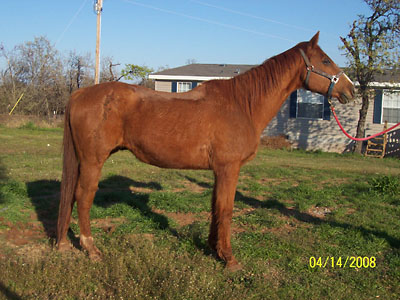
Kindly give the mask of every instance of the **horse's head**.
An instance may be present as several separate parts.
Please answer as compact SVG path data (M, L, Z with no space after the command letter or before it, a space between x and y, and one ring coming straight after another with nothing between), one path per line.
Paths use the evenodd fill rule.
M304 61L304 72L302 72L302 78L305 88L313 92L317 92L330 98L337 98L342 104L347 103L354 98L355 92L354 84L348 77L325 53L318 45L319 33L319 31L310 41L300 45L299 49Z

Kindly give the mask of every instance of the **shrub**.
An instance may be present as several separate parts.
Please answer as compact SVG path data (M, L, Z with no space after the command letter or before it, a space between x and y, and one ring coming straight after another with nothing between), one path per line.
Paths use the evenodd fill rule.
M384 175L382 176L376 177L371 179L369 183L370 185L370 190L385 195L396 196L394 195L400 194L400 190L399 186L400 182L398 177L389 175L390 176Z

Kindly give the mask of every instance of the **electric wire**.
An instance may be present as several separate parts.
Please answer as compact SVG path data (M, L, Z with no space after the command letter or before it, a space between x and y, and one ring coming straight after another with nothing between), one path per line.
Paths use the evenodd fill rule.
M56 41L54 45L55 46L61 41L64 35L68 30L80 13L87 2L89 0L84 0L79 8L70 20L68 24L66 26L63 31L60 35Z
M209 7L235 14L255 19L261 20L266 22L273 23L284 26L299 30L310 32L315 32L316 30L306 28L290 24L275 20L247 13L220 6L219 6L205 2L196 0L191 0L189 1L200 5Z
M204 18L186 14L171 10L162 8L147 4L131 0L123 0L126 2L134 5L139 6L157 11L163 12L169 14L178 16L194 20L206 23L223 27L231 29L249 33L265 37L283 40L291 43L295 42L295 41L283 37L262 32L249 29L234 25L224 23Z

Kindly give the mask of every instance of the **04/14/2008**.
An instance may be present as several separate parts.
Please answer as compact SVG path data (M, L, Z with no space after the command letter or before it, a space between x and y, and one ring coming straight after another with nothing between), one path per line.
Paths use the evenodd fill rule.
M309 266L312 268L347 268L345 267L352 268L376 268L376 258L373 256L370 257L366 256L365 257L359 256L334 257L328 256L325 258L321 257L317 257L311 256L309 260Z

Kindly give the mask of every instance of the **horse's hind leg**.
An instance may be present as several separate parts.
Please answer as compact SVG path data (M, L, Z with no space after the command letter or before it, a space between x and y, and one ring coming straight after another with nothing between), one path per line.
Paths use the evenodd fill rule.
M216 251L219 257L226 262L227 269L236 270L240 268L240 266L237 262L232 253L230 237L230 230L233 211L233 207L236 188L240 167L236 165L232 165L228 166L221 166L214 170L215 176L215 182L212 201L212 217L208 242L211 248Z
M91 232L89 215L91 206L92 206L95 194L98 188L98 183L101 173L101 169L104 162L93 162L81 161L79 172L80 171L76 189L75 196L77 203L78 214L80 230L80 243L83 248L88 251L89 257L94 260L101 260L101 253L95 245Z

